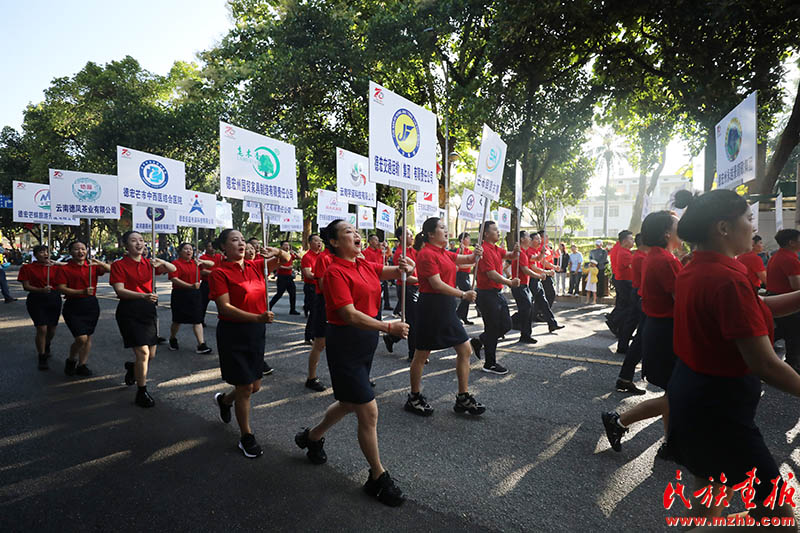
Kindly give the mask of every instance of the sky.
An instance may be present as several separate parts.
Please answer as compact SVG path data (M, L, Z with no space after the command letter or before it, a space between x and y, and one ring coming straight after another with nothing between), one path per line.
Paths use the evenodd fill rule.
M197 52L213 47L232 25L225 0L137 0L124 2L117 0L0 0L0 79L6 80L0 94L0 126L10 126L20 130L24 110L28 103L38 103L44 99L44 91L54 78L74 75L89 61L104 64L129 55L138 60L143 68L158 74L167 74L175 60L193 61Z

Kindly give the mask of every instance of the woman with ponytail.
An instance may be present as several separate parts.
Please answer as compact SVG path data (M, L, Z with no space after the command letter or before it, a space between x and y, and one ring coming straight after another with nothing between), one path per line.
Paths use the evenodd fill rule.
M714 495L721 492L720 482L730 488L746 481L753 469L761 483L753 483L755 507L749 513L755 519L792 516L792 506L777 501L769 503L771 492L778 488L781 476L776 462L771 455L754 420L761 394L761 380L793 396L800 396L800 376L773 351L773 317L785 316L800 311L800 290L760 299L754 291L745 266L734 258L750 250L752 243L752 217L747 202L733 191L719 189L694 197L687 194L683 201L687 208L678 226L679 237L696 246L692 259L678 276L675 285L674 349L678 359L668 387L670 420L668 442L676 461L697 477L698 486L706 486L711 477ZM722 505L705 506L698 497L691 508L710 516L719 516L726 508Z
M33 256L36 260L22 266L18 274L17 280L22 283L23 289L28 292L26 303L26 308L35 326L35 344L38 355L38 370L49 370L48 359L50 355L50 345L55 334L62 308L61 296L55 289L54 277L56 273L56 266L61 265L52 261L48 246L40 244L33 247Z

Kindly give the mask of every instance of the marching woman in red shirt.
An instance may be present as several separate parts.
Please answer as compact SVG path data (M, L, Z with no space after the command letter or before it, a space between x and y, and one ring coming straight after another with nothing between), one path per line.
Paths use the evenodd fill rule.
M640 290L641 285L643 265L650 248L642 243L641 232L635 236L636 251L631 262L631 280L632 288L631 293L632 315L631 319L635 321L635 334L631 343L625 354L625 358L616 383L616 391L641 395L646 394L645 390L638 388L633 382L636 367L642 359L642 333L645 316L642 310Z
M800 397L800 376L773 351L773 316L784 316L800 310L800 291L760 299L753 290L745 267L734 258L751 247L752 217L746 200L730 190L718 189L687 200L688 206L678 226L678 234L685 240L697 245L692 259L678 276L675 285L675 312L674 345L678 360L669 384L670 421L668 443L677 461L697 477L699 487L713 482L713 494L720 494L720 480L730 488L746 481L753 468L759 480L750 486L756 491L750 517L792 517L792 507L776 500L774 509L767 506L771 491L781 476L776 462L770 453L754 420L761 394L761 381ZM707 507L697 498L692 508L718 517L725 509L723 505Z
M800 231L788 228L778 231L774 237L780 249L772 255L767 266L767 291L774 295L788 293L800 289L800 260L797 255L800 251ZM800 374L800 313L793 313L776 318L775 322L776 330L776 337L784 339L785 345L785 361Z
M180 348L176 337L181 324L191 324L197 341L196 354L208 354L212 351L204 341L203 325L204 312L202 306L202 293L200 287L201 283L198 277L200 269L209 269L215 267L214 260L193 259L194 253L194 246L189 242L179 245L179 257L171 263L177 268L174 272L169 272L168 277L172 283L172 289L170 301L172 320L169 342L169 349L174 352Z
M472 290L471 285L470 274L474 265L472 264L459 264L456 276L456 287L462 291L468 291ZM458 255L469 255L473 252L470 248L471 240L469 233L463 231L459 236L459 242ZM470 303L470 299L463 299L459 304L456 311L457 315L465 325L473 325L474 323L468 320L468 316Z
M53 289L56 263L50 259L49 248L45 245L38 245L33 247L33 255L36 261L22 266L18 274L18 279L28 293L26 301L26 308L36 328L35 343L38 355L38 370L45 370L49 369L47 360L50 355L50 344L54 336L61 312L62 304L61 295ZM50 270L48 281L48 266Z
M758 254L763 252L763 239L758 235L752 236L752 250L738 256L737 260L744 264L748 272L748 278L753 285L755 291L761 288L762 285L766 286L767 280L767 274L765 265L761 258Z
M303 310L305 317L309 317L312 310L315 297L315 288L313 272L314 263L321 250L321 240L317 234L311 234L308 238L308 250L301 259L301 274L304 284L304 297ZM313 340L311 333L311 326L310 320L306 320L305 341L310 344Z
M459 413L482 414L486 409L468 392L469 374L469 363L472 352L468 336L456 312L456 299L463 301L476 301L476 292L472 290L465 291L455 288L457 265L474 263L482 252L479 247L474 254L462 255L446 250L447 232L441 218L433 217L424 222L421 233L424 244L417 256L416 264L420 287L420 296L417 306L417 344L410 370L410 380L411 390L404 407L406 411L425 416L433 415L433 409L421 393L421 383L424 366L432 350L454 347L457 355L456 366L458 389L454 410Z
M675 279L681 268L681 263L672 252L682 244L677 234L678 218L670 211L659 211L647 215L642 225L642 242L651 248L643 262L641 287L642 309L646 316L642 333L642 375L649 382L666 391L676 359L673 349L673 315ZM620 414L616 412L603 413L602 418L610 444L615 451L621 451L621 438L628 430L629 425L640 420L661 416L667 434L669 414L667 394L647 400ZM670 459L670 451L665 442L657 452L657 458Z
M155 402L147 390L146 383L149 361L155 357L157 344L157 319L156 308L158 297L153 291L153 267L157 274L175 271L175 266L156 257L149 260L143 256L145 244L141 234L134 231L127 231L122 236L122 243L126 247L127 255L111 265L110 282L120 300L115 313L117 323L126 348L132 348L136 362L125 362L125 384L131 386L135 381L138 386L135 404L144 408L154 407Z
M326 463L327 457L323 449L325 433L349 413L354 412L358 420L358 441L370 467L368 479L364 486L364 491L386 505L396 506L405 501L402 492L382 466L379 452L377 431L378 409L369 375L380 330L404 338L410 327L403 322L380 322L381 279L395 279L400 277L401 269L407 272L413 269L415 263L407 259L392 267L370 262L358 257L361 252L361 237L353 226L341 220L334 220L323 230L322 236L327 248L334 256L324 275L323 288L327 311L326 354L336 402L328 408L322 421L312 429L306 428L295 436L295 442L302 449L308 448L307 456L313 464Z
M63 308L63 317L68 328L74 337L74 341L70 348L69 356L65 362L65 375L91 376L92 372L87 366L91 346L92 336L98 322L100 310L96 295L98 277L111 271L111 266L95 259L87 259L87 247L82 241L72 241L68 247L71 258L66 264L58 269L55 281L58 290L66 296ZM92 268L90 277L90 264Z
M200 287L201 295L201 302L203 317L203 325L205 328L205 315L209 301L209 291L208 278L214 267L219 265L224 258L223 258L222 254L216 252L212 240L205 243L205 252L200 257L201 260L206 261L211 261L214 266L210 268L201 268L201 283Z
M410 328L407 340L409 363L413 360L416 347L416 316L418 307L419 291L419 283L416 275L406 277L405 313L405 319ZM393 264L398 266L402 253L402 243L403 231L405 231L407 244L406 257L416 262L417 251L414 247L415 238L410 229L399 227L395 231L395 236L399 240L393 256ZM383 339L388 352L393 353L393 345L401 340L398 336L384 335ZM402 283L397 283L397 290L398 302L394 309L395 313L398 317L401 311Z
M215 301L219 315L216 336L222 379L235 388L227 393L216 393L214 399L219 409L220 420L227 424L231 419L231 407L235 408L236 416L241 434L238 446L246 458L256 458L264 454L250 427L250 397L260 389L264 367L265 335L266 331L265 324L273 322L274 314L267 309L264 269L264 261L268 260L267 267L271 270L281 261L288 259L289 254L274 248L266 248L256 260L244 260L246 243L241 233L230 228L221 232L216 242L216 247L223 250L226 258L210 275L210 298Z
M309 319L313 341L308 364L308 375L304 386L316 392L323 392L326 388L316 375L318 365L321 354L326 346L326 331L327 323L325 301L323 294L323 277L328 265L331 263L333 256L327 248L318 254L311 272L315 282L315 295L314 304Z
M275 304L277 303L285 292L289 292L290 308L289 315L297 315L301 314L296 310L296 287L294 277L293 265L298 256L294 250L292 250L289 241L285 240L280 243L281 249L289 255L288 259L280 263L277 268L276 277L277 279L276 284L277 290L273 297L271 298L269 308L273 309Z

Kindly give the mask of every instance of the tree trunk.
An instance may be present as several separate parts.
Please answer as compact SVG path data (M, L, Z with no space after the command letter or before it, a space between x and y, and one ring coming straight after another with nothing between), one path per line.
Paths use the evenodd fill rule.
M606 158L606 162L607 172L605 189L604 200L604 210L603 233L603 237L607 236L608 230L608 201L610 181L610 162L608 158Z
M766 169L760 189L756 192L763 194L767 194L771 193L781 171L786 164L793 150L800 141L800 87L799 85L796 95L791 115L778 141L773 154Z
M641 228L641 222L644 199L647 187L647 175L645 171L641 171L639 178L639 185L629 224L628 229L635 234L638 233Z
M666 158L666 154L667 146L663 145L661 152L661 157L657 167L656 167L651 175L650 181L647 188L646 194L651 195L654 191L661 173L665 165Z
M704 157L704 192L710 191L712 186L716 171L716 156L715 133L713 124L708 131Z

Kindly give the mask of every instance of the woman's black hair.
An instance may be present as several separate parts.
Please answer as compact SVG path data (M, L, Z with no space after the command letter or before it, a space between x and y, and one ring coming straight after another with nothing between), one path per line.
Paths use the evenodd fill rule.
M337 255L337 248L331 244L332 240L338 239L339 229L340 223L345 222L341 219L335 219L320 231L320 236L327 248L335 255Z
M187 245L191 246L192 247L192 251L194 254L194 246L192 243L188 242L183 242L181 243L180 243L177 249L178 249L178 251L182 250L183 247Z
M425 234L421 233L416 234L414 240L412 248L418 252L420 251L427 240Z
M518 238L520 240L528 236L528 232L525 230L520 230Z
M130 230L125 232L124 232L121 237L121 241L124 247L127 246L128 242L129 239L132 234L140 234L141 236L140 232L134 230Z
M762 241L763 240L761 236L756 234L756 235L753 236L752 240L754 244L755 244Z
M315 233L311 233L308 237L307 241L309 245L310 244L314 236L319 237L319 234Z
M642 223L641 234L641 239L643 244L650 247L657 247L666 248L668 242L665 234L671 229L674 223L673 214L671 211L663 210L648 214Z
M784 229L777 232L775 236L775 239L779 246L782 248L788 245L791 241L795 241L800 240L800 231L793 229Z
M459 242L463 240L465 238L470 236L471 235L467 232L462 232L458 237Z
M422 241L426 243L429 242L429 235L435 232L441 219L438 217L431 217L426 219L422 226L422 229L419 235L421 236ZM416 247L416 237L415 239L415 249Z
M79 239L77 239L68 243L67 248L67 249L71 254L72 252L72 248L74 245L79 243L84 245L84 246L88 248L88 247L85 242Z
M697 195L686 190L676 191L674 203L676 208L687 208L678 225L678 235L682 240L695 244L703 244L709 237L709 233L713 225L720 221L732 221L746 213L749 208L747 201L733 190L725 189L718 189Z
M405 229L405 228L401 226L396 228L394 234L396 239L402 239L403 233Z
M635 245L637 248L641 246L642 242L642 238L641 233L637 233L634 238L634 241Z
M224 245L228 238L231 232L236 231L232 228L229 228L222 231L217 238L213 241L213 245L215 249L224 250Z
M40 245L35 245L32 250L34 255L39 253L39 252L44 250L48 250L48 246L44 244L38 244Z

